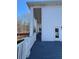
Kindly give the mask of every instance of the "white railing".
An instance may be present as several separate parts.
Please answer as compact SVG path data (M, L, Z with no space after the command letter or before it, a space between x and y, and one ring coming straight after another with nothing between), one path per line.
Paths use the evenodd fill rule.
M33 45L36 40L36 33L34 33L34 35L30 37L23 38L24 40L24 41L18 44L17 47L17 59L25 59L29 57L30 53L30 51Z
M24 40L23 42L19 43L17 47L17 59L22 59L23 53L23 44Z

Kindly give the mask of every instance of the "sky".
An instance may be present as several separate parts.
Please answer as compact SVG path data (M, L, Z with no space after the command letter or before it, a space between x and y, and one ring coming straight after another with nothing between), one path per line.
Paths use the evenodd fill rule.
M29 12L29 10L26 4L26 2L27 0L17 0L17 16L19 16ZM46 1L44 0L28 0L29 1L33 1L31 2L36 1Z
M29 12L28 8L26 4L26 0L17 0L17 16L19 16Z

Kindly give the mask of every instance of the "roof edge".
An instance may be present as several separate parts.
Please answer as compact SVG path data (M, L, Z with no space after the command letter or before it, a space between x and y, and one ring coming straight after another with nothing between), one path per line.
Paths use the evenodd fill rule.
M30 2L29 1L25 3L29 6L27 7L36 6L42 6L51 5L55 5L53 6L58 5L62 5L62 1L42 1Z

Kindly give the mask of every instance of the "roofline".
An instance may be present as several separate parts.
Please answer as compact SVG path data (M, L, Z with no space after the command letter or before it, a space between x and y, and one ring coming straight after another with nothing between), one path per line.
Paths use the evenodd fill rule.
M59 6L57 5L62 6L62 1L36 1L34 2L28 1L25 3L29 6L27 7L36 6L46 6L48 5Z

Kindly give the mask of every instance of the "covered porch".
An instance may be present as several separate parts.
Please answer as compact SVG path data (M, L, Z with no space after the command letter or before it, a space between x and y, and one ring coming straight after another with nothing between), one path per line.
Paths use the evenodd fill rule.
M59 34L59 32L62 33L58 30L61 30L61 1L59 0L60 1L56 1L52 2L54 1L50 2L52 1L47 2L49 1L44 2L44 4L40 2L36 3L38 2L31 2L33 5L30 4L30 2L27 3L30 11L31 11L29 17L26 18L28 18L30 27L28 28L30 28L29 31L30 29L29 33L29 37L27 37L21 38L24 40L20 43L19 43L17 47L18 52L17 56L18 54L18 58L16 59L62 59L62 47L61 34ZM52 14L51 16L51 12L52 10ZM53 6L53 7L52 9L52 4ZM51 3L55 3L53 4ZM42 13L42 17L41 15ZM52 16L53 14L53 18ZM41 8L38 8L39 7Z

